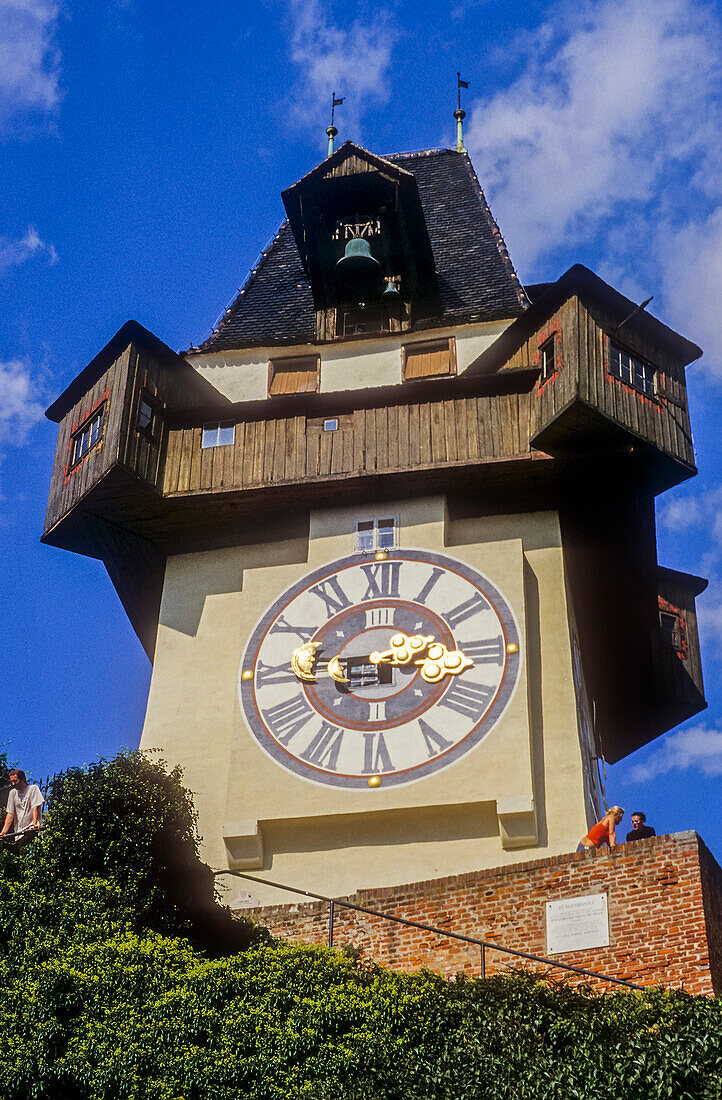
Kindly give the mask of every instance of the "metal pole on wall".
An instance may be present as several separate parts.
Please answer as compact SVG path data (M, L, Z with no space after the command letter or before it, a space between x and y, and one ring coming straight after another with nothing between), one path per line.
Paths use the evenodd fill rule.
M334 916L335 907L332 899L329 906L329 930L328 943L329 949L333 947Z
M486 976L485 947L482 943L480 950L480 959L481 965L480 972L480 976L483 980Z

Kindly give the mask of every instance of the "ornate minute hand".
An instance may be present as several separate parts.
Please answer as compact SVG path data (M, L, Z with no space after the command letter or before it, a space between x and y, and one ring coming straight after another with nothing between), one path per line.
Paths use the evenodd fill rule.
M433 636L414 635L409 637L399 632L390 639L390 649L382 652L375 651L370 654L369 659L371 664L389 663L396 666L410 663L413 658L420 655L434 640Z
M473 665L473 661L458 650L449 651L445 645L435 641L433 636L414 635L410 637L400 633L390 639L390 649L382 652L376 651L370 654L369 661L374 664L387 663L395 665L409 664L414 657L420 657L426 650L426 655L420 660L413 661L417 666L421 666L421 676L427 683L436 683L446 676L457 675Z

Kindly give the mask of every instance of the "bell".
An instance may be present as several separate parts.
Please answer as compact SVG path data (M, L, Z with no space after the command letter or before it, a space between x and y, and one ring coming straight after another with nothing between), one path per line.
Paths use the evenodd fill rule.
M335 264L335 275L337 292L342 300L355 301L364 301L379 295L383 279L381 265L373 256L368 241L362 238L353 238L346 244L344 256Z
M400 297L400 292L397 286L393 280L389 279L383 292L382 297L386 300L396 299Z

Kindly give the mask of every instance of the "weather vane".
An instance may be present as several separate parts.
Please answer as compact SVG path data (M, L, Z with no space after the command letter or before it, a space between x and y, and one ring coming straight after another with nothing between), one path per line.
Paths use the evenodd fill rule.
M334 150L334 139L338 132L338 131L334 124L335 108L344 102L344 97L337 98L335 91L332 94L332 100L331 123L326 132L329 138L327 155L331 156Z
M457 121L457 151L464 152L462 123L465 116L465 112L461 107L461 88L468 89L469 82L462 80L458 71L457 74L458 109L454 112L454 116Z

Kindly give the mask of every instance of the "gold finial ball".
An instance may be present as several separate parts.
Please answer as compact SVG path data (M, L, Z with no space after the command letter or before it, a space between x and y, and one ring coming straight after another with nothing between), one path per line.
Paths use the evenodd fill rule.
M253 670L247 669L242 672L241 678L245 681L251 680L253 677Z
M388 557L388 553L382 550L375 553L375 560L380 561L386 560Z
M509 643L506 648L509 654L514 654L519 652L519 645L515 643Z
M368 786L371 788L377 788L381 786L381 777L377 775L373 775L368 780Z

